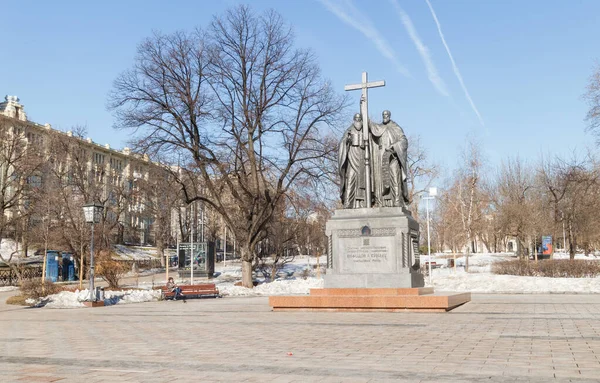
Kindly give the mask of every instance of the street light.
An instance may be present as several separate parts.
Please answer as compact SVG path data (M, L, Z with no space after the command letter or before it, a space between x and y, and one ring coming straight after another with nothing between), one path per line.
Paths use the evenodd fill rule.
M90 301L95 301L94 280L94 251L93 247L94 243L94 224L100 222L100 218L102 214L104 207L103 205L96 203L90 203L83 206L84 217L86 223L91 223L91 235L90 258L90 270L89 279Z
M432 263L431 259L430 238L430 230L429 207L429 200L434 199L437 194L437 188L432 186L429 190L429 196L424 198L426 201L426 208L427 230L428 253L429 267L429 284L432 285Z

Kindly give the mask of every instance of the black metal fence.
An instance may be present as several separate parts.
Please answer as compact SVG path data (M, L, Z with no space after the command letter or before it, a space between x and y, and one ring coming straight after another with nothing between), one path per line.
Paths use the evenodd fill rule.
M32 266L28 266L20 267L18 272L8 267L4 267L0 268L0 286L7 286L18 285L21 280L26 281L34 279L41 279L42 273L42 265L36 265ZM21 278L19 278L19 273L21 274Z

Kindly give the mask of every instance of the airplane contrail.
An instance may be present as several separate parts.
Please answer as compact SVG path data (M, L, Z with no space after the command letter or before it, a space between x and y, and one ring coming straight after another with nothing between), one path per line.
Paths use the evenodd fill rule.
M406 12L402 9L397 0L390 0L390 1L396 10L405 28L421 57L425 65L429 79L439 93L444 96L449 97L449 94L445 83L439 74L431 56L429 49L421 40L412 21Z
M389 44L381 35L377 29L373 25L354 5L351 0L347 0L340 3L335 3L329 0L319 0L328 10L345 23L359 31L372 42L380 53L392 62L398 71L406 77L411 77L409 72L399 61L394 51Z
M455 62L449 47L446 41L442 31L441 26L434 10L429 0L425 0L429 8L437 27L439 35L446 50L449 57L455 74L458 79L461 86L473 110L477 116L481 125L485 126L484 122L464 83L462 76Z

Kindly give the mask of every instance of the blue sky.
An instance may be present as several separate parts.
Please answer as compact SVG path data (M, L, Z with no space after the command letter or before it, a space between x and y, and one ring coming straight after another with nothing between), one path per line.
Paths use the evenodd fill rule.
M593 137L584 132L586 105L581 98L600 52L598 40L600 5L599 1L430 0L449 49L465 85L460 83L426 0L337 1L333 0L264 1L249 2L258 12L272 7L294 26L298 47L311 47L316 54L324 75L342 92L344 85L360 81L362 71L368 71L370 80L386 80L386 87L370 91L370 114L378 120L383 109L391 110L393 119L410 135L420 135L422 143L436 161L448 168L456 166L461 147L468 135L477 137L489 164L493 166L508 156L519 156L534 162L540 155L567 154L593 144ZM212 16L239 2L235 1L153 1L91 2L73 1L39 2L30 1L6 2L3 6L3 32L0 66L0 95L19 95L31 120L65 130L84 124L95 142L117 148L125 147L129 134L112 129L113 117L106 107L107 95L116 76L132 65L137 44L154 30L165 32L207 26ZM348 111L348 125L353 113L358 110L359 91L351 95L356 107ZM465 88L473 101L467 99Z

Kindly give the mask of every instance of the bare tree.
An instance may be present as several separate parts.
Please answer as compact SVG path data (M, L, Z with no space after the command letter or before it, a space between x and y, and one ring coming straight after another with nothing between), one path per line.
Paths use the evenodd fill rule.
M420 136L414 136L409 138L409 144L407 157L408 161L407 181L409 200L413 206L418 207L420 203L422 194L426 192L432 184L433 180L439 175L439 169L437 164L431 162L426 151L422 146ZM419 210L415 208L412 213L418 221L419 218Z
M24 235L27 231L27 224L32 212L31 208L34 188L38 185L41 178L39 172L44 161L38 146L39 142L25 136L24 131L26 123L8 117L0 116L0 242L11 234L17 244L19 240L19 234ZM1 260L13 267L13 257L18 253L14 251L6 259L0 255Z
M479 149L478 144L473 138L469 139L462 155L462 163L457 172L451 190L452 190L449 201L453 208L456 215L459 217L464 237L464 248L466 260L465 267L468 272L469 265L469 255L473 251L475 235L477 231L477 226L481 221L482 217L483 207L486 203L483 199L482 186L482 155Z
M271 10L257 17L248 7L241 6L228 11L221 17L215 17L207 32L197 30L191 33L179 32L169 35L157 34L140 44L135 66L121 75L115 82L110 104L116 113L119 128L138 128L140 149L152 154L159 152L171 156L171 164L180 153L185 176L178 179L187 203L198 200L211 206L226 222L240 243L244 287L252 287L252 264L257 243L266 237L268 225L280 201L292 187L311 178L317 178L323 174L319 163L323 156L331 156L336 148L322 137L328 125L334 122L345 104L345 99L336 96L329 83L322 80L313 56L309 51L294 49L292 33L278 14Z
M83 273L89 252L90 228L83 218L82 206L89 202L97 202L106 207L99 223L96 227L94 240L96 250L109 249L115 241L111 233L116 230L121 216L126 208L128 200L128 191L124 184L115 178L106 168L105 164L97 164L84 140L85 131L84 127L76 127L70 139L65 139L64 134L56 132L48 135L46 147L47 157L52 160L47 162L44 173L44 187L40 191L45 194L39 199L41 211L49 207L49 222L56 222L48 244L54 247L66 250L79 259L80 281L84 278Z
M600 180L600 169L594 156L590 153L582 160L574 153L571 158L567 160L557 157L550 161L542 162L538 171L539 181L544 190L544 195L551 214L548 218L553 223L550 228L553 238L557 239L557 235L564 226L568 243L570 258L574 259L580 236L588 241L593 237L588 230L597 220L594 215L598 201L597 185Z
M582 97L587 101L589 108L585 119L587 123L587 130L596 136L596 143L600 145L600 65L598 65L589 79L585 94Z
M525 163L518 157L502 163L495 185L496 191L494 201L497 212L497 216L504 235L512 236L516 238L517 246L516 253L519 258L524 257L523 247L525 236L530 230L534 208L535 195L533 173Z
M182 197L175 178L171 173L160 167L150 167L149 176L147 180L144 179L140 180L140 190L143 197L144 212L152 222L152 227L154 234L154 240L157 250L159 256L163 265L165 261L165 250L173 240L171 230L172 224L171 220L173 211L177 211L182 201Z

